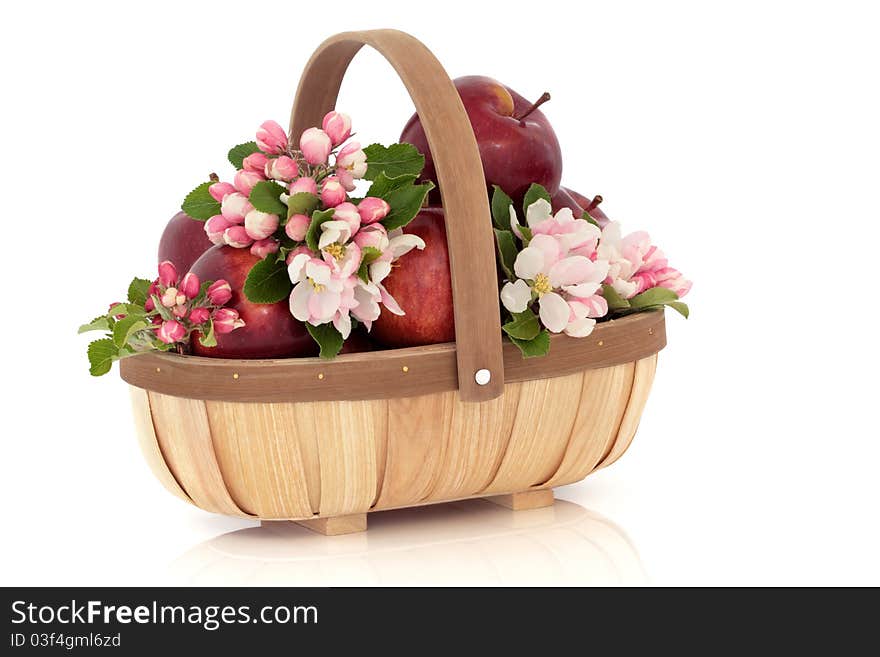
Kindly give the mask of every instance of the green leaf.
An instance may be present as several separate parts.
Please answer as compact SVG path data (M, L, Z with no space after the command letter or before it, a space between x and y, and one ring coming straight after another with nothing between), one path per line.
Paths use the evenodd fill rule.
M308 247L314 251L319 251L318 245L321 233L320 226L325 222L331 220L335 210L331 208L327 210L317 211L312 214L311 221L306 236L306 243Z
M405 174L394 177L387 176L384 172L380 172L377 176L365 196L386 199L391 192L415 182L417 176L414 174Z
M110 326L108 317L105 315L97 317L88 323L80 326L77 332L79 334L92 331L104 331L109 330Z
M374 247L367 246L362 249L362 257L357 274L360 279L366 283L369 283L369 266L378 259L382 255L382 251Z
M121 320L117 321L113 328L113 341L117 348L121 349L128 341L133 334L147 327L147 323L140 317L133 315L129 315Z
M214 329L213 320L209 320L208 325L208 329L207 333L201 333L200 331L199 342L203 347L215 347L217 344L217 342Z
M610 285L604 283L603 288L603 295L606 300L610 312L631 308L630 307L630 303L625 299Z
M128 288L128 302L132 305L143 307L146 301L151 281L135 277L131 282Z
M282 216L286 216L288 210L288 206L281 202L279 198L280 194L285 193L285 188L273 181L260 181L254 185L249 196L249 200L255 209L261 212Z
M326 359L333 359L338 354L342 347L344 341L342 336L332 323L327 323L316 326L306 323L305 325L310 335L320 347L320 357Z
M599 228L601 228L596 220L586 211L584 211L581 218L587 221L595 226Z
M511 220L509 208L513 205L512 199L497 185L493 185L494 190L491 202L491 210L493 221L498 229L505 230L510 230Z
M388 231L406 226L418 213L422 207L429 192L434 188L434 184L429 181L418 185L410 183L391 192L385 200L390 204L390 213L380 222Z
M315 195L308 192L299 192L289 197L288 204L287 217L289 218L296 214L300 214L308 216L319 206L319 198Z
M363 149L367 158L367 171L364 177L368 180L374 180L383 172L389 179L408 174L418 176L421 172L425 163L425 158L413 145L405 143L399 143L386 147L380 144L373 144Z
M239 170L243 168L243 162L244 158L254 153L259 152L259 149L255 142L251 141L234 146L228 153L228 159L235 168Z
M540 332L536 337L530 340L522 340L509 336L511 341L520 349L524 358L538 357L546 355L549 351L550 347L550 337L549 332L545 329Z
M687 319L689 316L689 310L688 306L684 302L678 301L673 301L665 304L678 312Z
M269 254L266 258L255 264L248 274L243 289L248 300L255 303L266 304L276 303L287 297L290 293L292 284L288 275L287 267L283 261L279 262L274 254Z
M500 230L494 229L496 240L496 249L498 254L499 262L506 277L511 280L515 279L514 272L514 265L518 252L513 233L507 230Z
M537 338L541 330L538 318L531 309L527 309L519 313L512 313L513 319L501 327L511 338L515 338L522 342L528 342Z
M679 300L676 293L664 287L655 287L645 291L629 300L631 308L639 309L654 306L667 304Z
M523 206L523 211L525 215L529 206L536 201L540 199L544 199L549 203L551 199L550 195L544 187L534 182L527 191L524 197Z
M180 208L189 216L194 219L205 221L215 215L220 213L221 204L214 199L210 194L208 188L215 183L209 181L200 185L188 194Z
M88 357L90 364L90 372L92 376L100 376L110 371L113 362L118 355L118 350L112 339L106 338L90 343L87 350Z

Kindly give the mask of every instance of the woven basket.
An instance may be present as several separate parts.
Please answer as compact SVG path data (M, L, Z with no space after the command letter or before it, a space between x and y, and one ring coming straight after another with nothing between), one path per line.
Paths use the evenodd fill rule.
M666 345L663 311L640 314L599 324L587 339L554 335L549 356L525 360L511 343L502 343L492 227L478 147L461 101L443 67L423 44L407 34L392 29L338 34L322 44L306 66L292 111L290 134L321 123L322 115L334 108L342 78L352 58L366 43L384 55L404 82L419 114L434 157L446 219L456 327L456 343L343 355L335 359L233 360L153 353L121 361L121 377L131 385L140 444L155 474L170 492L210 512L268 520L294 520L323 533L344 533L366 529L366 512L484 496L514 509L552 504L552 488L579 480L619 458L634 436L653 378L658 351Z

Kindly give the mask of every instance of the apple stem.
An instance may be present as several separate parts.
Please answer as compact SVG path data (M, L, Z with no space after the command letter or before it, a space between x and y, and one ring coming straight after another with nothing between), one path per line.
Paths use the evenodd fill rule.
M603 201L603 197L600 195L596 195L585 209L588 212L592 210L598 206Z
M549 92L544 92L538 100L534 103L521 115L514 118L522 123L525 119L527 117L543 104L551 99Z
M209 174L209 181L215 183L219 182L220 180L219 176L215 173L213 172Z

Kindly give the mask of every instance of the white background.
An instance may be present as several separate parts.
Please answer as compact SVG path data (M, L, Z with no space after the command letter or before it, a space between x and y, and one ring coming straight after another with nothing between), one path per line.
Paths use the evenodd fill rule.
M4 516L0 584L129 584L173 583L395 584L402 583L527 584L879 584L877 379L878 184L880 177L877 14L870 2L515 3L499 3L63 3L27 2L6 6L1 28L3 231L2 497ZM136 446L126 387L115 374L92 380L77 327L119 297L132 275L152 275L158 236L184 194L213 169L228 177L227 147L250 138L259 122L273 117L284 125L302 65L322 39L339 30L394 26L414 33L432 49L452 75L489 74L531 98L550 90L554 98L545 108L565 151L564 183L590 195L604 194L606 212L630 229L647 228L677 266L694 280L691 320L668 316L669 340L638 435L629 453L609 470L557 492L568 504L514 518L481 502L376 516L367 535L328 539L294 528L280 537L186 506L165 492L148 471ZM338 107L352 114L363 142L395 141L412 108L400 84L380 57L364 51L351 69Z

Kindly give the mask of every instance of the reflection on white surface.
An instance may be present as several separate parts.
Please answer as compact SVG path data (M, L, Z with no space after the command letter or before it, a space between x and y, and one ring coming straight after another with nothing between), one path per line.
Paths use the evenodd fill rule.
M609 520L574 503L558 499L553 507L514 512L478 499L424 507L369 514L369 530L365 533L333 537L321 536L292 523L274 523L265 527L252 527L223 534L194 547L171 564L171 575L176 582L192 585L278 585L301 586L388 585L572 585L589 586L647 584L647 578L635 548L621 529Z

